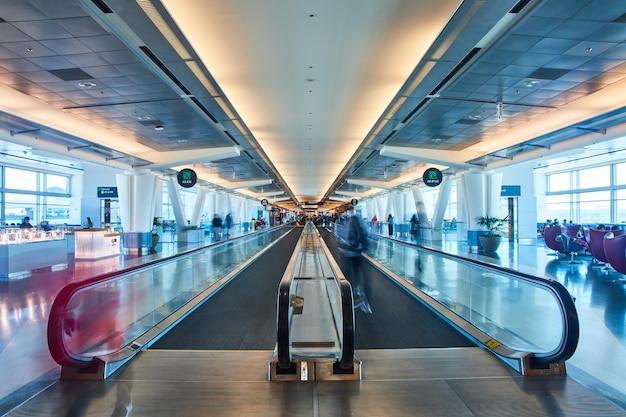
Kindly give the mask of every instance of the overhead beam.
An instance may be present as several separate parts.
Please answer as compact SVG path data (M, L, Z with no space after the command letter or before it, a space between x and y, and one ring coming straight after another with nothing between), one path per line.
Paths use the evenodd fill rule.
M482 154L476 153L469 153L466 151L460 151L438 150L410 147L388 146L383 146L380 151L380 155L388 157L407 159L455 168L468 169L475 169L477 166L464 162L482 156Z
M152 162L152 165L148 165L147 168L154 169L170 168L183 165L187 165L197 163L202 163L240 156L240 149L232 145L231 147L224 147L204 149L196 149L190 150L162 152L154 151L138 153L133 156Z
M386 190L394 188L402 184L400 182L392 181L385 181L367 180L347 179L347 183L351 184L377 188Z

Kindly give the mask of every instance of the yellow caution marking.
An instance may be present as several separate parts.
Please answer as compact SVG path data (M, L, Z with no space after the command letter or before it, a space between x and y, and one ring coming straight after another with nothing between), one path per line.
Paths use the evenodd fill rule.
M484 344L491 349L494 349L501 345L499 342L494 339L490 339Z

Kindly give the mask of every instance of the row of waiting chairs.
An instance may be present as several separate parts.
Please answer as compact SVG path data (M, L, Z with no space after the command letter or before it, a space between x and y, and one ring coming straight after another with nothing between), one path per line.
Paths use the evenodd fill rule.
M593 258L592 262L606 268L611 267L618 272L622 274L626 274L626 230L611 230L597 229L586 227L576 224L563 226L550 226L544 228L544 239L546 246L556 252L570 255L570 263L578 263L574 260L574 256L579 253L586 252L590 253Z

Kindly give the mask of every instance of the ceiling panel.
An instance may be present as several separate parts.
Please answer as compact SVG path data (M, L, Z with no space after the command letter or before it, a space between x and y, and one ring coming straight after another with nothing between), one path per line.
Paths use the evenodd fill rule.
M131 167L149 167L152 162L133 155L140 149L164 152L238 146L241 156L218 161L197 161L197 167L223 179L223 185L252 180L273 180L271 185L249 188L250 192L284 191L295 204L299 199L269 156L276 151L260 146L260 138L270 138L271 145L293 150L282 164L314 185L331 175L336 178L323 195L310 197L323 201L335 192L368 193L368 187L347 183L349 178L384 182L393 189L398 179L416 184L427 165L418 159L389 158L378 153L384 145L439 151L465 152L468 162L484 170L504 158L511 162L539 146L546 147L587 134L576 125L590 121L608 131L597 140L610 140L612 128L622 123L623 91L626 75L626 4L610 0L528 0L488 0L481 2L390 0L384 3L350 0L295 4L286 0L263 3L263 20L254 13L259 4L246 0L190 2L197 12L214 7L217 15L203 13L206 37L195 49L187 34L194 17L174 19L161 1L142 2L152 8L144 12L136 1L108 0L97 4L89 0L4 0L0 9L0 86L14 93L1 110L0 131L6 141L19 125L32 125L45 140L67 146L82 146L98 160L117 159ZM261 122L242 118L238 111L249 103L234 103L214 77L215 62L202 62L199 49L217 48L241 58L240 65L252 70L253 79L237 78L235 83L267 118ZM399 46L413 37L432 41L411 46L423 52L409 63L408 79L384 99L374 93L390 82L391 72L372 77L377 69L402 65L409 54ZM372 96L378 109L367 129L351 130L362 116L338 117L365 99ZM455 4L431 38L427 38L423 9L437 16L451 3ZM341 49L362 63L347 79L335 80L342 55ZM49 114L20 113L9 105L25 98L48 105ZM94 128L94 133L77 134L70 121L66 130L54 122L69 116ZM356 151L337 166L337 145L353 140ZM310 176L304 168L314 153L320 174ZM255 49L254 29L273 40ZM271 93L260 99L252 94L255 82ZM101 128L116 135L116 140L101 143ZM339 28L350 29L350 36L328 39ZM232 24L221 36L209 36L211 29ZM234 67L225 72L236 79L242 67ZM217 9L233 11L231 16L218 16ZM337 173L324 172L331 160ZM102 3L113 13L102 13ZM267 57L278 57L267 67ZM444 173L458 174L458 167ZM18 134L27 142L28 133Z

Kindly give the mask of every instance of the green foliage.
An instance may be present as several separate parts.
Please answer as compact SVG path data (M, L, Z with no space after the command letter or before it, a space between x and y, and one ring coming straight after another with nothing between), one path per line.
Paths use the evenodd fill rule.
M152 235L158 235L158 228L163 225L163 222L161 218L159 217L155 217L154 216L153 221Z
M507 225L509 221L508 217L502 218L487 215L485 216L480 216L476 218L477 225L481 226L486 228L486 232L479 234L483 236L493 237L502 236L503 228Z

